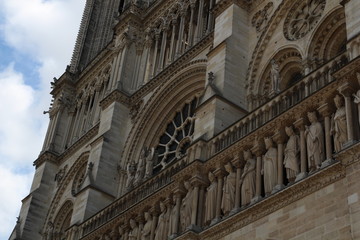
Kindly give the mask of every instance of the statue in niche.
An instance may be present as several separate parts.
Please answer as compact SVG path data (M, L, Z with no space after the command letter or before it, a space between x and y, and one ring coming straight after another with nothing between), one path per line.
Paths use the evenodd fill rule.
M280 86L279 88L280 80L280 75L279 66L275 59L272 59L271 62L271 67L270 74L272 86L272 90L271 91L272 93L276 93L280 92Z
M299 155L300 151L299 146L299 136L295 134L294 130L293 130L292 126L288 127L285 127L285 131L289 138L286 145L284 152L284 164L286 171L287 178L290 183L294 182L298 173L300 172L299 165Z
M134 187L134 182L136 171L136 166L134 162L130 162L129 164L128 162L127 169L127 175L126 190L129 191Z
M246 163L244 167L240 182L241 186L241 202L242 206L244 206L250 203L252 198L255 196L256 188L256 161L252 156L251 152L248 150L244 152L244 159Z
M347 133L346 112L344 104L344 101L342 97L338 95L336 95L334 99L334 102L337 109L335 113L332 117L331 128L330 132L334 137L334 143L335 151L338 152L342 149L342 145L346 142L348 138Z
M221 207L224 215L226 215L233 209L235 201L236 178L236 172L234 168L230 162L228 162L224 167L226 168L225 169L229 174L225 177L223 189L223 193Z
M145 159L146 164L145 167L145 179L149 179L152 176L153 172L153 165L154 161L157 157L157 154L155 152L155 148L150 148L152 149L147 149L147 151Z
M120 225L118 228L119 236L119 240L128 240L128 235L126 231L125 233L125 229L124 227Z
M149 212L144 212L144 218L146 222L144 225L143 229L141 231L140 240L150 240L151 234L151 230L153 221L151 217Z
M358 120L360 125L360 89L355 93L357 94L353 94L354 98L354 104L355 102L358 106ZM358 71L356 74L358 82L359 86L360 84L360 74Z
M308 160L309 171L312 172L319 168L321 165L322 161L324 158L324 135L322 126L320 122L319 123L316 114L316 112L308 112L308 118L310 122L310 126L306 126L305 132L307 148Z
M208 176L209 182L210 180L210 184L207 188L206 194L205 209L205 217L204 221L206 225L209 224L215 218L216 214L216 207L217 191L217 187L218 185L214 175L211 171L209 171Z
M173 195L173 205L172 205L169 217L169 235L176 234L178 233L178 229L176 227L176 221L177 223L178 219L176 219L176 195Z
M136 170L135 176L134 179L134 186L137 186L141 184L141 183L144 179L146 163L144 162L146 161L147 147L143 147L140 154L140 158L137 165Z
M129 232L128 236L128 240L137 240L138 238L139 233L139 229L134 219L130 219L130 224L131 230Z
M166 239L168 238L169 224L169 217L168 208L165 206L164 202L160 202L160 210L161 212L159 216L158 221L157 228L156 228L154 240L161 240Z
M187 191L186 195L185 196L182 200L181 209L181 217L180 221L181 225L181 230L184 231L185 231L187 227L191 225L192 206L193 196L193 190L189 182L188 181L184 181L184 186Z
M273 145L273 141L269 138L265 138L265 146L267 151L263 157L263 161L261 173L264 175L264 182L265 196L269 195L277 184L277 150Z

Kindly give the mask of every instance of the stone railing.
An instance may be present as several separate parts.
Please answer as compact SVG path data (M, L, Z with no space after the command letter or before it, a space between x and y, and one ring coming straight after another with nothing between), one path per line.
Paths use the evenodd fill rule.
M333 81L332 73L334 73L348 62L347 53L345 53L338 56L304 78L289 88L279 94L272 99L256 109L251 113L227 129L211 140L211 155L219 152L263 125L269 121L295 105Z
M127 193L115 201L110 205L97 214L87 220L87 221L80 225L78 229L81 229L82 235L83 236L87 234L101 226L107 222L111 219L119 215L142 200L154 193L168 184L172 181L172 176L178 172L186 166L187 159L188 158L184 157L171 166L157 175L153 177L136 188Z

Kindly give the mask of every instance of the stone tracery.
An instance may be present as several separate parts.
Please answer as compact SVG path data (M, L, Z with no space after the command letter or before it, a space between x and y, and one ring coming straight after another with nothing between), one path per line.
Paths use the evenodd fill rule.
M326 0L307 0L305 1L297 1L290 11L288 15L285 20L284 27L284 34L287 39L292 41L297 40L303 37L314 28L314 27L318 22L320 18L325 7Z

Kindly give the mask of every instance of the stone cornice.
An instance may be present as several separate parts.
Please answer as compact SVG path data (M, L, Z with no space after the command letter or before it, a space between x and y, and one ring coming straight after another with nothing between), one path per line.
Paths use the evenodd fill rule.
M33 165L37 168L43 163L47 161L49 162L56 163L57 163L58 155L55 153L48 151L44 151L46 152L41 153L37 159L37 160L34 161Z
M129 107L131 101L129 96L121 91L117 89L116 89L113 91L103 99L100 103L101 108L104 109L111 105L114 102L119 102Z
M340 152L333 156L337 159L341 160L341 161L344 166L348 166L358 162L360 161L360 142L356 143L356 144L344 149Z
M333 76L337 79L347 78L346 79L356 78L355 76L357 72L360 73L360 56L351 61L346 65L334 73L333 72Z

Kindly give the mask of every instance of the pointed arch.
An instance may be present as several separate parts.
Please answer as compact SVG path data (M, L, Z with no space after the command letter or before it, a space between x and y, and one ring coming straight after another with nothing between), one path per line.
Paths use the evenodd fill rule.
M308 59L311 63L311 69L313 70L335 57L346 50L346 43L347 39L344 8L340 6L339 7L330 12L318 26L314 32L312 37L307 48Z

